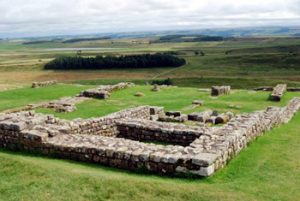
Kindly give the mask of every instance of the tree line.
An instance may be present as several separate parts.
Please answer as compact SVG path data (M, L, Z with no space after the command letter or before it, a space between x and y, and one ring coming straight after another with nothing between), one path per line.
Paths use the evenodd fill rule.
M103 69L138 68L144 68L167 67L178 67L186 64L186 60L169 54L165 54L157 53L155 54L132 55L122 56L107 56L85 57L78 56L74 57L59 57L51 61L44 66L45 69L64 70L89 69Z
M216 36L200 35L168 35L160 37L157 41L153 41L156 42L191 42L204 42L221 41L226 40L226 38L220 36Z
M62 43L74 43L88 41L104 40L107 40L112 38L110 37L98 37L94 38L76 38L63 41Z

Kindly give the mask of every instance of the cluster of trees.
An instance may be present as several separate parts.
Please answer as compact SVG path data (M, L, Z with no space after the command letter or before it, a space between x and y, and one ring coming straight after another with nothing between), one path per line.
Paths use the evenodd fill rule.
M153 80L151 83L151 85L173 85L173 81L169 78L162 80Z
M79 42L90 41L103 40L107 40L112 38L110 37L97 37L95 38L76 38L63 41L63 43L74 43Z
M44 41L35 41L23 42L23 45L29 45L40 44L53 42L54 41L46 40Z
M200 35L165 35L167 36L163 36L157 41L155 42L204 42L217 41L221 41L225 40L225 38L220 36L216 36Z
M106 56L86 57L82 57L78 56L74 57L60 57L53 60L48 63L43 67L46 69L66 70L87 69L102 69L139 68L143 68L166 67L178 67L186 64L185 59L179 58L175 56L168 54L164 54L159 53L155 54L132 55L124 56Z

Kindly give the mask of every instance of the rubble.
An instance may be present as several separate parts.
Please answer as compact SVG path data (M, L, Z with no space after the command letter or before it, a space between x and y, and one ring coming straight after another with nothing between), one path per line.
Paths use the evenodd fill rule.
M33 82L32 84L32 88L46 87L49 86L57 84L57 81L53 80L51 81L37 82Z

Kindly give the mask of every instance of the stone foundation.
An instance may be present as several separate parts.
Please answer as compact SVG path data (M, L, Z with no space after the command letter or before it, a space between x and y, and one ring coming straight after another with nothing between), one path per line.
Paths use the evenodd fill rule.
M97 87L99 88L93 89L89 89L84 91L80 93L80 96L94 98L101 99L105 99L109 98L112 92L114 91L123 89L134 86L134 84L132 83L118 83L120 84L112 85L104 85Z
M103 136L116 137L118 132L117 129L116 125L116 121L119 120L126 118L141 119L149 120L151 116L150 110L154 110L153 116L154 114L155 116L155 107L145 106L141 106L136 108L128 109L118 112L103 117L97 118L93 118L84 120L82 119L78 119L70 122L74 125L73 132L76 133L88 135L99 135Z
M211 95L214 96L226 95L230 94L231 88L230 86L212 86L211 91Z
M173 144L178 145L187 146L191 143L197 138L205 133L205 129L200 127L193 126L189 126L182 124L169 123L165 123L154 121L146 120L128 119L117 121L117 127L118 133L117 137L121 138L125 138L139 141L158 142Z
M287 106L282 108L276 107L270 107L265 110L247 114L238 115L228 123L221 127L204 128L162 123L149 121L151 114L155 115L161 109L144 106L127 110L101 118L85 120L63 121L48 115L38 114L31 112L23 112L0 115L0 147L15 150L37 151L43 154L79 161L96 163L108 166L131 170L142 170L156 173L173 175L182 174L192 174L202 176L208 176L226 165L228 161L246 147L248 143L272 128L283 123L287 123L300 108L300 98L295 98L289 102ZM122 138L118 138L118 134L124 137L133 136L134 139L146 138L151 135L156 141L175 141L174 138L178 139L175 144L185 143L185 146L175 145L159 145ZM106 125L115 125L112 132L107 130ZM112 137L106 137L105 129Z
M287 85L285 84L278 84L273 90L272 94L270 96L270 100L275 101L280 101L282 97L286 91L287 89Z
M57 81L53 80L52 81L38 82L33 82L32 84L32 88L46 87L49 86L57 84Z

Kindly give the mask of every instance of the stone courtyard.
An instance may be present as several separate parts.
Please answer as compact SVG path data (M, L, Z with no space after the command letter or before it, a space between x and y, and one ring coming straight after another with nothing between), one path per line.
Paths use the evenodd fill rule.
M0 114L0 147L14 150L38 152L45 155L85 162L95 163L107 166L136 171L141 170L159 174L176 175L185 175L210 176L223 167L252 141L269 130L281 124L288 122L300 108L300 98L294 98L284 107L269 107L264 110L250 113L235 115L227 113L214 116L224 119L222 126L207 126L205 118L212 119L212 112L197 113L189 114L198 121L202 119L202 124L190 125L179 123L162 122L158 120L167 116L172 117L185 116L177 112L165 112L163 107L149 106L142 106L126 109L103 117L87 119L76 119L71 121L59 119L51 115L40 114L33 111L34 107ZM87 92L111 93L115 90L120 90L133 85L116 85L102 86ZM86 98L82 93L74 99L82 101ZM69 103L77 103L67 99Z

